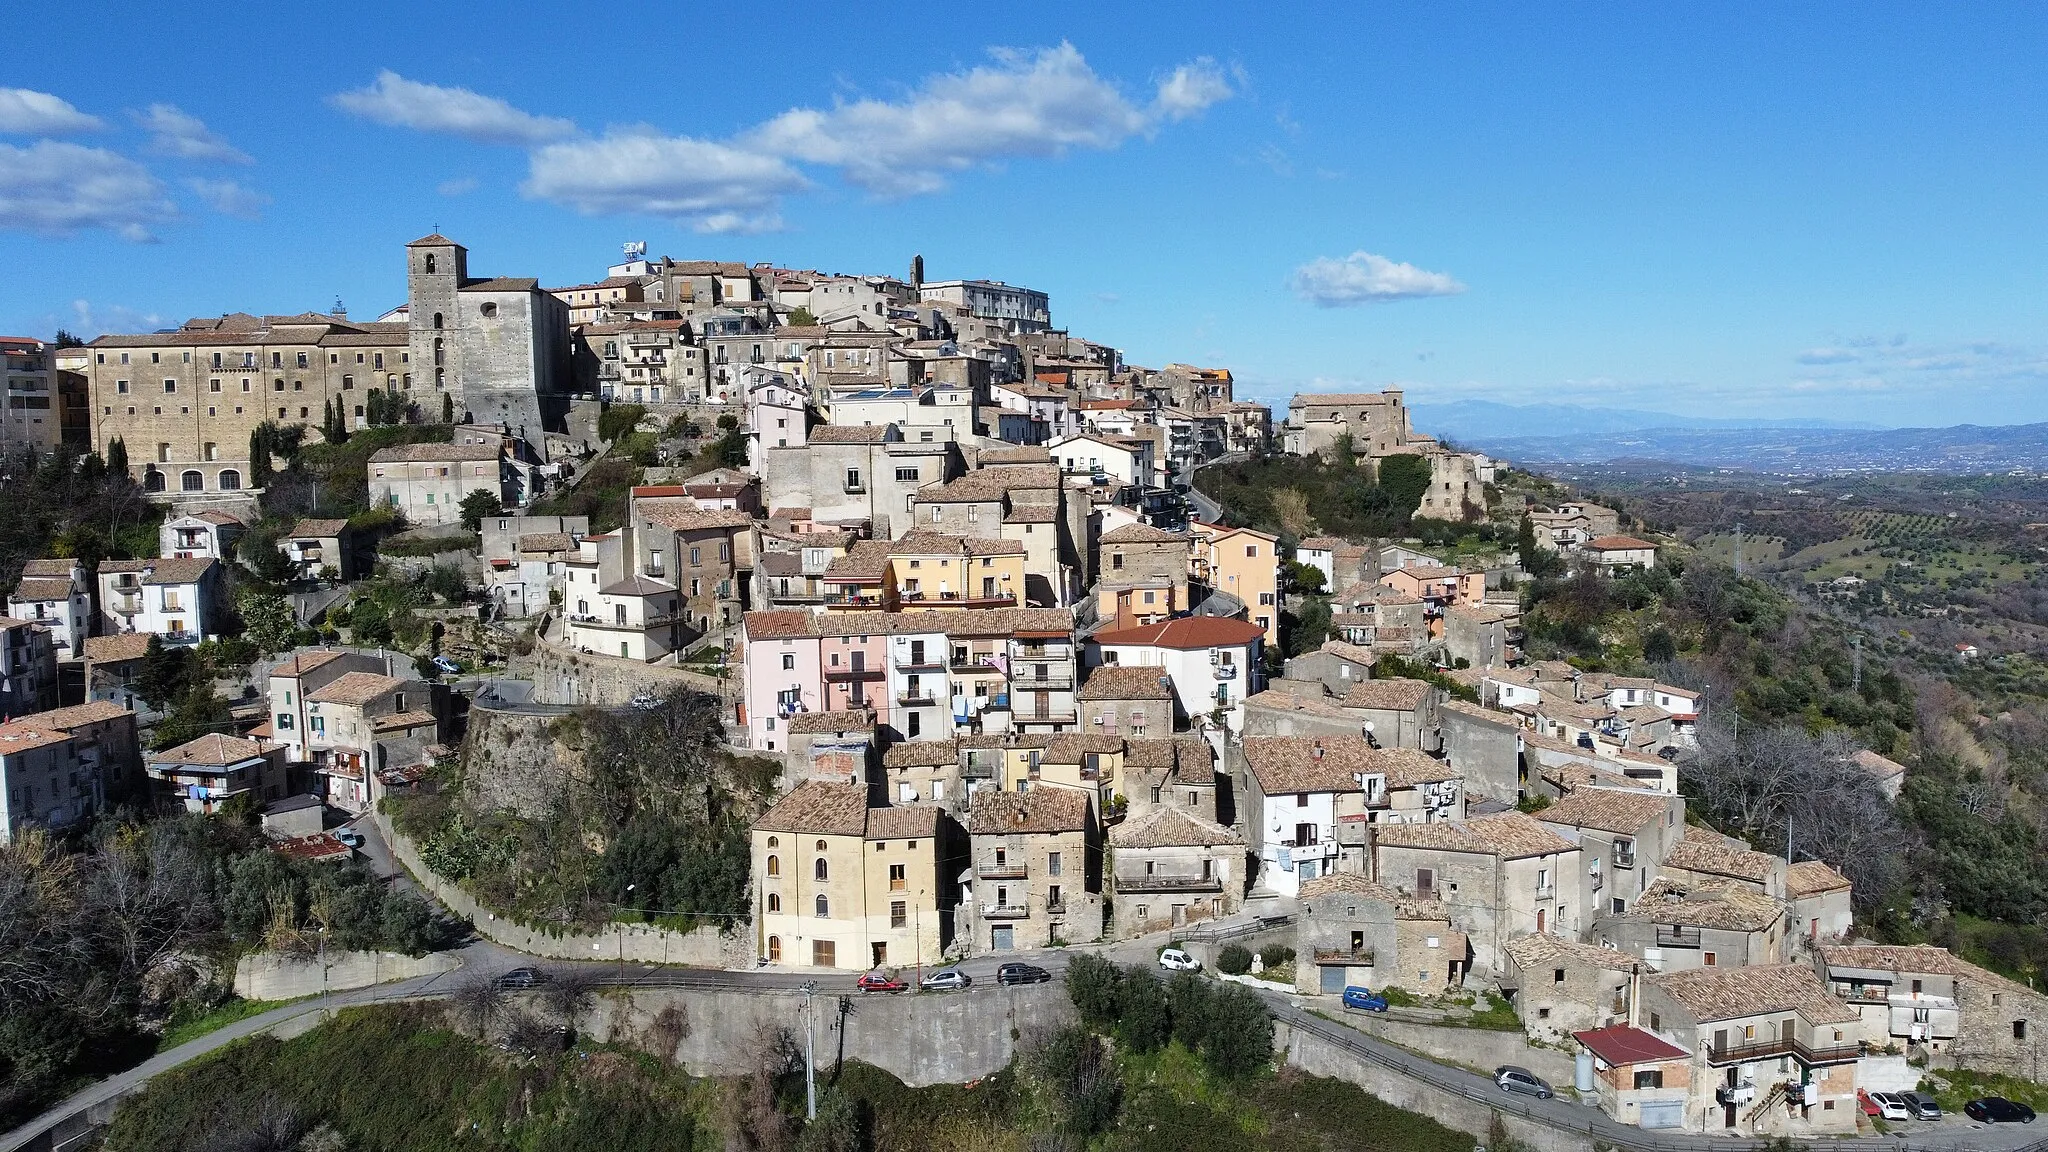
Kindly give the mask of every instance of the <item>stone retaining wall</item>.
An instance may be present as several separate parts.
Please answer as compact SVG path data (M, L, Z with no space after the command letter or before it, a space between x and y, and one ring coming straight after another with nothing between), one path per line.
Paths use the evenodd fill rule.
M732 705L738 698L738 673L724 679L678 668L650 665L637 661L577 651L537 637L530 653L513 659L510 675L534 682L533 704L572 706L624 707L641 694L660 695L679 685L719 697L724 701L723 716L730 728L734 721Z
M452 954L440 953L417 957L387 951L365 952L342 951L309 958L295 958L267 952L247 954L238 960L233 985L236 994L250 1000L286 1000L456 970L460 963Z
M428 869L411 840L396 832L387 815L377 812L373 818L395 857L420 884L455 915L469 919L479 934L513 950L552 959L575 960L611 960L721 968L747 967L755 962L752 928L742 924L729 936L712 927L683 934L648 924L621 924L597 934L570 932L554 934L526 927L482 907L470 893Z

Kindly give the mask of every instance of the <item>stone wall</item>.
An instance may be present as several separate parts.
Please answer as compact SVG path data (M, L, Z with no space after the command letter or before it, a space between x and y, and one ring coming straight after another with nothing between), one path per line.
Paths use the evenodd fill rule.
M1520 1101L1505 1097L1497 1107L1400 1072L1282 1021L1276 1024L1276 1042L1289 1063L1309 1073L1349 1081L1390 1105L1425 1115L1453 1129L1470 1133L1483 1143L1494 1115L1499 1114L1508 1134L1539 1152L1590 1152L1595 1145L1590 1133L1568 1132L1518 1116Z
M1530 1070L1561 1089L1573 1083L1575 1072L1573 1057L1558 1049L1534 1047L1527 1042L1524 1033L1406 1021L1382 1014L1346 1010L1343 1014L1346 1023L1364 1032L1441 1061L1489 1070L1504 1064L1517 1064Z
M737 675L723 679L677 668L655 666L621 658L578 652L544 640L537 640L530 654L514 657L509 675L534 682L533 703L550 705L616 707L627 706L635 696L649 693L660 695L679 685L721 697L725 702L724 715L729 727L733 725L738 697Z
M818 1067L825 1071L838 1059L863 1061L886 1070L912 1087L963 1082L995 1073L1011 1062L1021 1041L1072 1021L1074 1009L1059 982L1007 987L990 982L958 993L852 997L853 1013L841 1017L836 996L818 995L815 1041ZM785 1029L800 1047L804 1039L803 994L791 989L636 988L603 994L578 1026L593 1036L662 1053L696 1076L744 1075L753 1068L776 1031Z
M544 818L582 767L581 751L564 745L558 737L564 728L576 726L575 720L558 715L494 709L472 703L464 751L464 792L480 810L505 810L529 819Z
M597 934L574 932L551 933L520 925L481 906L470 893L428 869L411 840L397 833L386 815L378 813L373 817L396 858L418 882L455 915L469 920L478 933L510 949L546 958L570 960L621 960L636 963L676 964L718 968L747 967L755 962L753 933L749 925L738 925L730 936L710 928L681 933L646 924L620 924Z
M238 960L233 985L236 994L250 1000L285 1000L453 971L460 965L455 956L444 952L416 958L393 952L344 952L331 952L312 958L295 958L267 952L247 954Z

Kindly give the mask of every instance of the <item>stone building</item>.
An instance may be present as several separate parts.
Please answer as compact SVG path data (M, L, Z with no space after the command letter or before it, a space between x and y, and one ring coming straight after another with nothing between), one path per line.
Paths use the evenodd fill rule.
M412 738L434 739L439 724L431 709L431 689L422 681L364 671L350 671L305 694L307 725L304 744L316 774L324 778L326 799L334 806L359 815L371 804L371 774L385 765L384 741Z
M1530 1036L1555 1042L1571 1032L1628 1023L1633 982L1643 964L1640 958L1629 953L1549 935L1529 935L1510 939L1502 946L1506 964L1496 976L1499 987L1512 1004Z
M1790 866L1786 872L1787 898L1791 918L1790 939L1799 946L1809 948L1820 943L1841 940L1850 934L1854 923L1851 882L1838 871L1821 861L1801 861Z
M1128 818L1135 818L1158 806L1177 807L1212 822L1227 823L1234 814L1226 806L1232 797L1219 794L1219 777L1215 770L1215 753L1210 744L1199 736L1186 734L1165 738L1131 738L1124 741L1125 753L1117 790L1123 801L1122 810Z
M1101 534L1097 541L1099 572L1097 612L1102 619L1114 621L1117 628L1156 623L1189 609L1188 590L1191 548L1189 537L1141 524L1128 524Z
M540 288L537 280L517 278L472 278L468 273L466 248L435 233L407 244L406 344L422 388L422 407L438 407L440 394L449 394L461 422L498 424L517 437L539 447L546 431L565 431L566 398L571 370L568 305Z
M83 448L84 426L74 419L88 401L82 375L66 369L58 362L68 350L59 351L37 338L0 336L0 448L28 449L42 455L52 452L64 441Z
M287 783L284 745L211 733L162 752L152 753L145 764L146 773L168 797L180 800L187 812L212 813L237 796L248 796L256 807L284 797Z
M806 442L763 447L763 501L769 508L806 507L817 522L850 525L871 525L874 538L889 539L908 531L914 521L913 499L929 486L957 478L964 469L958 445L946 429L921 428L908 435L895 424L868 426L824 425L811 429ZM987 522L990 526L1002 523L999 508Z
M397 509L410 524L433 526L461 524L461 502L477 491L489 493L502 507L522 504L524 491L517 467L502 443L430 443L400 445L378 450L368 458L368 481L371 504Z
M1033 788L1022 793L984 789L974 792L969 822L973 864L970 905L972 952L1001 951L1097 941L1103 933L1100 848L1087 794L1063 788Z
M1454 699L1441 702L1437 715L1442 728L1444 753L1463 770L1470 793L1508 804L1518 803L1525 793L1522 747L1523 730L1513 716Z
M82 705L52 710L37 710L0 724L0 845L8 844L31 825L61 832L74 828L125 795L139 775L138 746L135 714L108 703L90 702Z
M1520 812L1508 811L1461 821L1372 826L1372 875L1382 882L1416 895L1442 898L1452 909L1454 923L1471 937L1473 972L1484 975L1500 971L1505 965L1504 941L1526 934L1578 935L1586 913L1564 881L1582 867L1579 849L1536 820Z
M1434 995L1461 986L1470 957L1467 936L1453 927L1443 900L1407 894L1357 873L1339 872L1303 881L1294 938L1297 991L1335 995L1352 986L1375 990L1394 988L1423 995Z
M1107 736L1160 737L1169 735L1177 729L1174 693L1170 676L1160 667L1101 665L1093 669L1077 693L1082 730Z
M1934 1057L1942 1064L2039 1080L2043 1080L2043 1028L2048 1026L2048 998L2035 990L1960 959L1944 949L1928 946L1864 945L1824 945L1816 949L1813 963L1833 994L1858 1012L1871 1043L1890 1043Z
M1602 944L1642 957L1650 971L1675 972L1697 968L1734 967L1782 963L1786 959L1784 932L1786 909L1784 903L1731 881L1701 884L1660 878L1624 913L1603 915L1593 923L1593 934Z
M1585 866L1577 877L1578 903L1595 915L1624 913L1646 894L1672 843L1682 835L1685 824L1685 804L1681 797L1637 790L1588 786L1576 788L1561 800L1536 813L1536 818L1579 846Z
M1187 809L1163 803L1113 825L1107 837L1113 856L1113 937L1126 939L1233 914L1240 906L1246 878L1246 856L1242 836Z

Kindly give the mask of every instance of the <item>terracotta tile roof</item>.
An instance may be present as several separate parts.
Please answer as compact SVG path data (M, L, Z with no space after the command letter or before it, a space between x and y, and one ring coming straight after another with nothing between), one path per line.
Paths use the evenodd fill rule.
M1184 534L1169 532L1146 524L1132 523L1112 530L1099 536L1098 543L1109 545L1160 543L1171 544L1186 544L1190 542Z
M876 725L872 714L863 710L838 710L834 711L800 713L788 720L787 731L791 734L824 734L844 732L872 732Z
M1545 823L1592 829L1633 836L1647 825L1663 821L1671 811L1671 801L1661 794L1626 791L1600 787L1580 787L1535 815Z
M90 663L107 663L141 659L146 653L150 633L129 633L109 636L87 637L84 643L85 658Z
M1666 1062L1688 1059L1688 1052L1645 1030L1628 1025L1613 1025L1595 1030L1576 1031L1572 1034L1593 1054L1610 1066L1623 1067L1637 1064Z
M1359 792L1358 774L1378 774L1389 763L1380 750L1371 748L1362 736L1335 735L1322 737L1248 736L1241 742L1245 762L1267 796L1313 792Z
M577 546L572 535L565 533L529 533L518 536L517 550L523 553L556 553L569 551Z
M1542 966L1554 967L1573 964L1614 971L1628 972L1640 963L1640 958L1630 953L1545 934L1518 936L1502 944L1505 953L1526 973Z
M1850 881L1838 871L1821 861L1800 861L1789 866L1786 871L1786 888L1788 896L1794 899L1837 890L1848 891L1851 887Z
M63 558L30 559L24 564L23 577L59 577L67 579L72 575L74 565L78 563L75 559Z
M1370 668L1377 662L1377 656L1371 649L1339 640L1326 640L1317 651Z
M1463 822L1444 822L1417 824L1382 824L1373 826L1374 843L1381 846L1444 850L1493 855L1511 859L1576 851L1576 847L1537 821L1517 810L1473 818Z
M1086 755L1121 755L1124 751L1124 741L1118 736L1103 736L1078 733L1056 734L1044 751L1042 762L1054 764L1084 764Z
M956 535L918 527L888 545L890 557L918 555L961 555L968 556L1001 555L1024 555L1024 548L1021 542L1002 539Z
M388 447L373 453L367 461L372 464L421 462L426 463L486 461L499 459L503 451L498 445L441 443L420 443Z
M1330 536L1317 536L1302 539L1297 546L1297 550L1326 551L1333 552L1339 548L1346 546L1348 542L1341 538Z
M1319 682L1278 681L1268 688L1245 699L1245 707L1253 709L1270 709L1287 712L1298 712L1348 722L1359 722L1360 718L1338 706L1335 700L1329 698Z
M1702 1023L1794 1011L1814 1025L1856 1022L1861 1017L1855 1009L1830 994L1810 964L1792 964L1738 967L1713 967L1648 976L1645 981L1662 990Z
M929 840L936 837L944 811L939 805L915 805L896 807L868 808L865 836L867 840L913 839Z
M1651 885L1619 919L1638 922L1746 932L1763 932L1781 921L1786 912L1783 903L1733 881L1691 885L1662 878Z
M354 671L344 675L306 695L307 703L330 703L340 705L360 706L371 702L383 694L404 688L406 682L397 678L370 672Z
M301 519L287 535L293 538L328 538L337 537L347 530L348 524L347 519Z
M304 675L348 654L342 651L332 650L301 650L280 664L272 671L271 676L296 677Z
M953 739L912 741L895 744L883 752L884 768L930 767L956 766L959 761L959 745Z
M1378 759L1389 789L1413 788L1423 784L1464 778L1462 772L1447 761L1434 758L1416 749L1396 747L1379 749Z
M1084 831L1088 822L1089 799L1086 793L1067 788L1045 787L1018 793L983 788L974 792L969 823L970 835L1048 834Z
M1179 806L1162 804L1111 828L1108 837L1109 843L1115 848L1134 849L1189 846L1215 846L1240 844L1244 841L1236 832L1200 817Z
M271 850L277 854L293 858L316 861L349 858L354 852L333 833L323 832L281 840L271 844Z
M539 282L536 278L496 277L472 280L460 285L460 291L496 292L539 291Z
M1905 766L1887 758L1869 749L1859 750L1851 759L1854 763L1882 782L1903 777L1907 770Z
M1774 871L1777 858L1727 841L1713 832L1697 828L1688 828L1684 837L1668 849L1665 862L1667 868L1724 876L1760 883L1767 881Z
M1171 700L1173 696L1169 676L1163 667L1131 665L1103 665L1094 669L1078 691L1077 698L1082 701Z
M260 757L275 747L256 740L241 739L220 734L207 734L150 757L152 763L213 767L227 767Z
M133 715L131 711L107 701L91 701L86 703L18 717L16 723L31 722L48 727L66 729L112 720Z
M814 779L802 782L772 805L753 825L755 831L784 832L821 835L864 836L867 828L867 787L860 784L842 784Z
M1426 681L1403 678L1391 678L1382 680L1369 680L1356 683L1340 701L1341 707L1380 710L1409 711L1422 706L1438 690Z
M1057 508L1049 504L1013 504L1006 510L1003 518L1005 524L1018 523L1022 524L1053 523L1057 522Z
M1059 470L1051 465L1010 465L975 470L953 480L920 488L916 494L919 504L934 503L985 502L997 500L1016 489L1054 489L1060 486Z
M1454 698L1440 702L1439 708L1441 712L1459 715L1510 728L1519 727L1512 715L1508 713L1489 709Z
M17 754L60 743L70 739L70 733L62 728L40 724L29 717L0 724L0 757L10 754Z
M68 600L72 592L72 582L67 578L28 577L21 580L9 598L21 602L43 602Z
M698 508L692 498L680 497L636 501L634 510L637 515L651 523L677 531L690 531L747 527L754 522L748 513L735 509L706 510Z
M1946 949L1928 945L1836 945L1819 947L1817 951L1823 963L1832 968L1854 968L1898 974L1916 973L1962 977L1987 976L2003 981L2004 979L1955 956Z
M1044 447L1020 446L1004 448L983 450L978 457L982 465L1044 464L1050 461L1050 454Z
M390 714L375 718L372 725L374 731L380 733L407 729L436 724L435 718L430 712L414 709Z
M1300 886L1300 899L1307 901L1343 895L1350 895L1391 905L1397 919L1449 921L1448 907L1440 900L1434 898L1420 899L1358 873L1338 872L1303 881ZM1333 911L1326 907L1322 915L1329 915Z
M931 630L944 631L954 637L982 637L1024 635L1051 636L1071 636L1075 626L1073 610L1060 608L996 608L940 613L945 619L941 625ZM907 615L932 615L932 613L916 613Z
M744 614L743 625L746 638L751 641L788 639L818 635L817 618L807 610L787 610L750 611Z
M176 585L197 583L210 571L216 567L217 562L209 557L187 558L172 558L135 560L102 560L98 568L98 573L150 572L141 579L144 585Z
M1102 646L1141 646L1187 650L1217 647L1233 647L1246 645L1263 637L1265 631L1247 621L1211 616L1191 616L1118 630L1099 632L1092 639Z
M626 596L642 597L677 592L676 585L654 578L635 574L601 587L599 591L601 595Z

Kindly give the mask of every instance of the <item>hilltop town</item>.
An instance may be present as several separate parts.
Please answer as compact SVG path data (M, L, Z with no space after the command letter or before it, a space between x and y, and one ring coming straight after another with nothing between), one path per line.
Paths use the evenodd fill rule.
M1184 947L1212 970L1256 949L1259 970L1227 973L1340 1018L1361 989L1401 1020L1457 1026L1491 1009L1527 1040L1522 1058L1626 1126L1754 1135L1854 1134L1871 1093L1912 1089L1929 1060L2033 1078L2048 998L1936 946L1869 943L1846 861L1771 855L1703 820L1678 785L1714 719L1708 687L1524 656L1536 580L1633 589L1674 570L1674 543L1631 518L1413 428L1402 391L1295 395L1281 413L1240 397L1229 368L1127 363L1118 349L1057 327L1048 294L999 281L862 274L629 255L581 285L473 274L465 247L436 233L403 246L405 302L377 317L239 312L72 344L8 338L0 435L17 475L80 469L138 499L127 530L9 556L0 729L0 842L83 831L119 807L233 817L261 828L265 852L340 867L370 851L446 901L471 900L479 933L551 957L646 962L881 978L1088 949ZM540 829L627 765L645 777L549 847L485 849L481 827ZM1843 753L1857 778L1895 798L1906 768L1871 749ZM652 719L666 732L607 760L604 731ZM1269 518L1229 496L1279 476ZM646 765L687 742L692 761L658 780ZM540 951L538 925L575 936L581 953ZM1350 509L1384 530L1336 532Z

